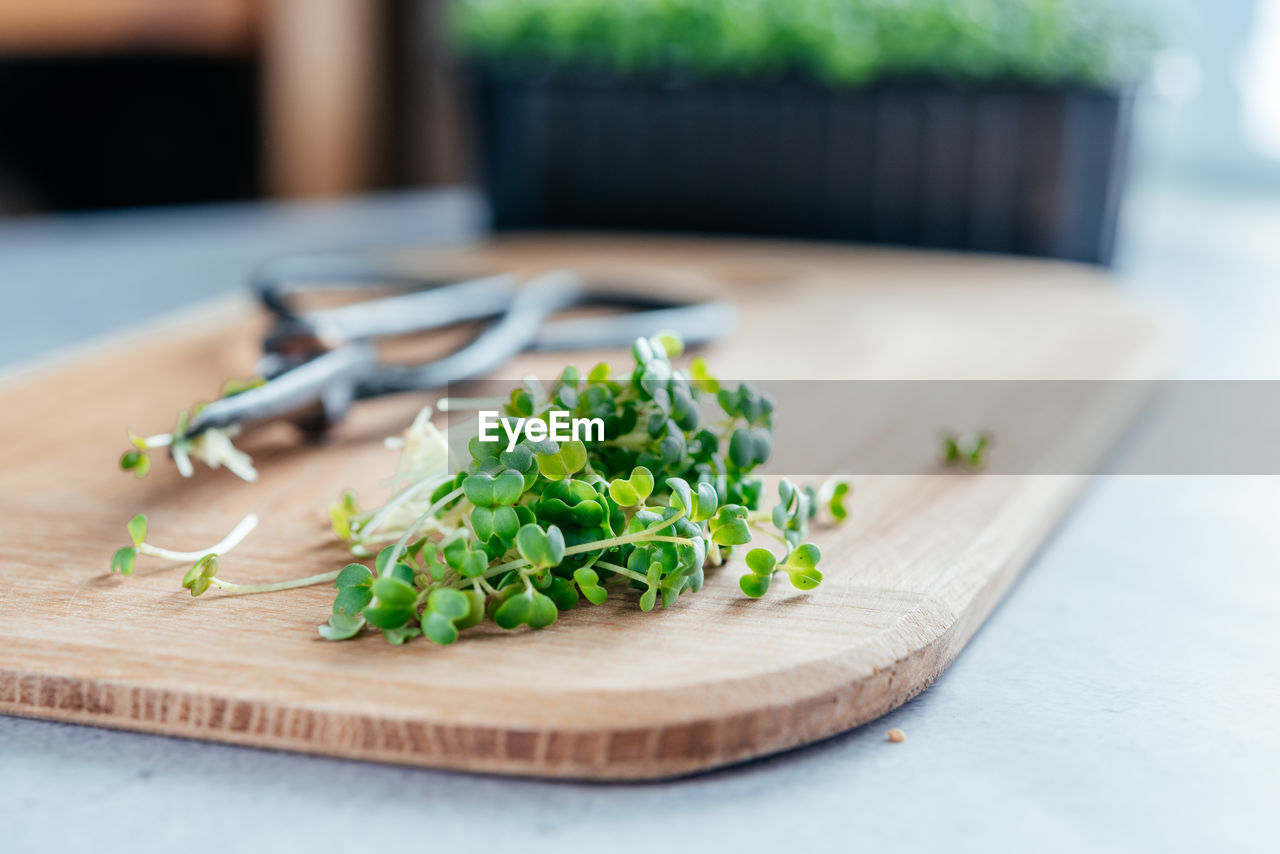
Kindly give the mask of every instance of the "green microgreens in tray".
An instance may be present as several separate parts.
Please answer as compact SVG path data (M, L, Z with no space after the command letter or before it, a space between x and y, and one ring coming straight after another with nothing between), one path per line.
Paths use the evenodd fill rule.
M888 79L925 78L964 82L996 80L1112 86L1129 82L1143 73L1161 40L1152 16L1117 0L737 0L459 0L452 5L452 32L460 50L471 59L509 71L525 68L565 69L631 79L697 77L726 80L815 79L834 86L855 86Z
M747 385L723 386L697 358L686 373L671 364L683 347L676 335L660 334L634 343L632 370L616 376L607 364L598 364L584 376L570 365L549 387L527 380L500 403L502 417L547 420L553 410L604 421L604 439L590 442L524 438L514 443L469 441L460 463L453 466L449 445L425 408L404 435L394 495L385 504L362 512L350 491L329 509L332 528L357 557L372 560L306 578L266 585L238 585L217 578L219 547L180 555L195 562L182 582L196 596L213 587L229 593L257 593L331 582L336 590L331 616L318 633L329 640L346 640L372 628L397 645L423 634L437 644L453 644L461 632L488 619L502 629L546 627L580 603L598 606L612 596L633 597L642 612L667 607L703 586L706 569L723 565L734 551L766 535L779 553L760 547L750 549L740 587L747 596L761 597L780 573L801 591L821 584L819 547L806 541L809 523L822 506L836 522L847 516L848 483L833 480L820 493L782 479L772 506L755 471L772 453L773 400ZM118 551L112 565L128 571L138 553L174 557L145 543L145 519L129 524L134 544Z

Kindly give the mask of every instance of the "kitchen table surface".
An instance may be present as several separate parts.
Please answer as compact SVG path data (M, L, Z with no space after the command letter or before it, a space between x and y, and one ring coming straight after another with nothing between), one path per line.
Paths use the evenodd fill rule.
M185 852L378 850L665 851L790 850L995 851L1274 850L1280 818L1280 477L1104 477L1093 484L952 667L926 693L878 721L805 749L682 780L636 785L542 782L357 763L0 716L0 851L74 851L76 839L92 838L97 852L160 850ZM235 290L253 262L280 251L467 240L482 233L483 209L473 194L455 190L309 205L235 205L201 209L92 214L0 222L0 373ZM1185 378L1280 379L1280 203L1139 186L1127 205L1117 286L1162 302L1177 315L1186 337L1175 375ZM0 610L23 606L0 590ZM905 743L887 741L891 726L906 732Z

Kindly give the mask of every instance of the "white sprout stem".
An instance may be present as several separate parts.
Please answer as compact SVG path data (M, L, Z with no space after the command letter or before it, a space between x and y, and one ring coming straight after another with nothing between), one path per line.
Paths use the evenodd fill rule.
M204 550L183 552L163 548L144 542L137 546L139 553L176 562L197 561L211 554L222 554L236 547L257 525L259 520L256 514L248 514L221 541Z
M458 487L444 496L429 507L407 528L403 535L396 543L386 564L385 574L390 573L403 553L416 530L448 504L463 495L464 491L462 487Z
M420 492L429 486L434 487L447 480L448 476L442 476L427 477L404 489L385 504L371 517L367 523L361 526L360 533L361 537L367 533L371 533L377 529L393 511Z
M595 566L608 570L638 581L647 583L647 577L640 573L618 564L602 560L596 562Z
M447 471L442 472L439 466L423 466L418 468L401 471L379 482L381 485L393 488L401 481L415 482L427 478L438 478L442 481L452 476ZM365 515L373 516L372 512Z
M337 578L341 570L338 570L283 582L255 585L245 585L224 581L214 577L209 579L210 585L215 586L230 594L242 595L273 592L331 582Z
M442 412L470 410L476 410L493 407L500 408L506 404L506 399L501 397L445 397L438 400L437 409Z
M780 543L789 547L789 545L785 537L778 533L754 522L748 522L749 526L758 533L772 538Z
M668 519L650 526L632 534L622 535L607 539L584 543L566 548L564 554L568 556L591 551L603 550L636 542L667 542L685 545L693 545L694 541L688 538L654 535L659 531L672 525L684 516L683 512Z
M151 448L166 447L172 443L172 434L166 433L162 434L158 434L146 437L142 440L143 444L149 449Z
M719 545L712 542L708 541L707 554L712 566L716 567L720 566L725 562Z
M180 444L176 444L171 446L171 455L178 470L181 476L188 479L194 475L194 468L190 460L189 455L184 447Z
M653 534L672 525L685 515L681 512L669 519L656 523L641 531L626 535L581 544L566 548L564 554L568 556L588 552L601 551L618 546L638 542L668 542L684 545L693 545L695 541L687 538L658 535ZM483 574L484 579L512 569L522 570L532 564L526 559L522 557L489 567ZM596 560L594 565L600 565L600 561Z

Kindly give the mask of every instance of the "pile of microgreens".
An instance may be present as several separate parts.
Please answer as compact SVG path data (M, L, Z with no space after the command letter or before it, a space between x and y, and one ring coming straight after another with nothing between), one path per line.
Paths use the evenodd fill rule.
M380 507L362 512L349 491L331 509L332 527L358 557L374 557L372 568L361 562L312 577L265 585L237 585L217 578L217 556L249 532L256 519L247 519L222 543L200 552L174 553L145 543L146 519L137 516L128 527L134 543L116 553L112 567L128 574L137 554L195 562L182 581L194 597L212 586L231 593L267 592L332 581L337 590L331 615L318 632L327 639L342 641L373 627L395 645L422 634L438 644L453 644L460 632L488 618L503 629L546 627L581 601L600 605L616 590L637 590L640 610L647 612L702 588L705 568L723 564L734 548L749 544L758 533L773 539L781 553L758 547L747 552L740 587L750 598L763 596L779 573L803 591L821 583L819 548L805 541L809 522L822 503L836 521L846 517L847 482L831 482L821 493L780 480L776 505L762 510L762 482L752 472L771 456L773 402L744 383L730 389L711 376L699 358L684 373L670 363L683 349L679 337L661 333L633 344L634 369L616 376L607 364L597 365L584 377L570 365L549 388L529 379L502 402L504 418L545 418L552 408L605 421L605 440L590 444L524 438L512 447L471 438L461 470L451 467L450 446L424 410L405 434L394 496Z

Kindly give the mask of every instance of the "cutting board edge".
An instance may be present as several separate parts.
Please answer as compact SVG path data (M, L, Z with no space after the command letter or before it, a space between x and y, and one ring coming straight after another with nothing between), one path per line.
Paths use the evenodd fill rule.
M634 781L670 779L749 762L843 734L884 715L922 693L944 673L1003 598L1056 526L1055 520L1020 545L973 595L956 619L925 643L912 642L904 623L930 603L924 602L876 640L885 648L909 650L856 680L829 684L807 696L788 695L785 703L763 703L730 715L616 728L568 729L559 724L533 729L442 722L247 698L229 701L209 692L170 689L127 682L35 673L0 666L0 713L165 736L452 771L567 780ZM1089 478L1077 477L1050 496L1058 519ZM838 659L865 659L864 647L842 652ZM810 667L840 669L843 662L829 658ZM757 697L776 696L770 691L757 691Z
M841 734L891 711L921 693L942 674L962 649L973 629L957 637L958 622L932 643L867 678L781 705L766 706L723 718L608 730L517 730L304 708L289 704L244 700L229 702L210 693L173 691L142 685L72 677L47 677L6 668L0 670L0 714L250 747L445 770L537 778L632 781L669 779L730 766L792 749ZM696 746L713 740L723 743L736 734L741 740L711 751ZM872 708L859 707L858 698L865 692L878 700ZM976 628L996 604L993 600L976 620L963 622ZM198 709L207 709L200 721L180 720ZM772 738L758 737L761 730L776 733Z

